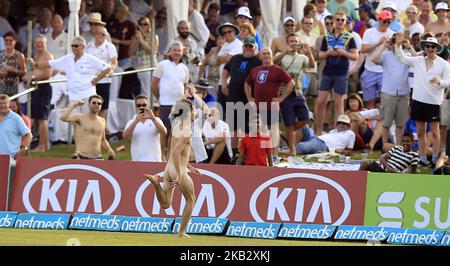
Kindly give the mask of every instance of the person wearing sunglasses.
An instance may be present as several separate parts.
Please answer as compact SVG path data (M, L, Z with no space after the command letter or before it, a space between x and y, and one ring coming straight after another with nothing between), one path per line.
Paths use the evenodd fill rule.
M64 72L68 81L67 84L69 101L69 105L78 102L82 99L86 102L90 96L96 94L96 84L111 72L111 66L92 55L85 52L86 42L84 38L80 36L78 36L73 39L71 46L73 52L69 54L54 60L36 62L32 59L29 59L31 66L38 69L52 68L57 71ZM81 113L86 113L88 110L88 104L83 105L79 105L77 111Z
M414 81L411 106L411 119L416 121L417 130L419 145L419 150L422 165L428 165L428 161L425 148L426 146L426 124L430 122L433 139L433 152L431 164L433 168L439 156L440 144L440 134L439 130L440 112L440 105L442 104L444 96L444 90L450 86L450 64L446 61L437 55L442 52L443 47L433 36L421 41L419 45L426 54L426 56L410 57L405 55L401 48L404 38L402 33L397 33L396 37L395 52L398 59L414 69Z
M131 157L132 161L162 162L162 158L160 138L167 136L167 130L160 118L155 116L148 103L148 97L145 95L138 95L135 99L136 114L132 119L128 121L122 134L124 139L131 139Z
M361 88L363 92L363 99L367 108L370 109L375 108L376 100L382 85L382 67L374 63L371 59L377 47L381 46L384 42L392 37L394 33L389 27L389 25L393 18L391 12L384 10L379 13L377 18L379 22L378 26L366 30L363 37L361 53L366 54L366 58L364 66L364 70L360 78L361 84Z
M440 2L436 4L436 6L434 12L437 16L437 20L427 25L425 29L426 32L445 33L450 30L450 21L447 17L447 13L450 12L447 2Z
M88 111L85 113L76 113L72 114L73 110L78 107L86 104L83 99L73 103L67 108L61 116L60 119L65 122L69 122L74 124L74 137L76 149L76 153L71 157L74 159L97 160L103 160L102 153L102 148L108 152L109 157L108 159L113 160L115 157L115 153L106 139L106 120L98 115L104 99L100 96L95 94L89 97L88 102Z
M286 40L288 35L295 32L295 26L296 22L294 18L289 16L285 18L284 17L283 23L284 29L284 33L282 36L275 38L272 40L271 49L274 56L278 55L277 54L289 49L289 46Z

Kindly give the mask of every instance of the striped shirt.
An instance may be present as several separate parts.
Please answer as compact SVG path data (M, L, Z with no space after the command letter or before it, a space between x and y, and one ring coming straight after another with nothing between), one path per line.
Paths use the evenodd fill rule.
M417 153L413 151L406 152L404 151L402 146L398 145L397 145L390 149L388 153L389 157L387 160L387 165L391 168L396 172L402 172L409 166L417 166L419 163L420 159Z

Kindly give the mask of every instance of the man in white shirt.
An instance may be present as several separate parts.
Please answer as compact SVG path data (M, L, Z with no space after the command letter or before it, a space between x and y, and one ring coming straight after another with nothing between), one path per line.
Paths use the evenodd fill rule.
M365 53L366 55L365 66L364 64L365 69L361 76L361 85L363 93L363 99L366 103L365 105L367 109L375 108L375 104L376 98L381 89L382 83L382 67L373 63L372 58L375 50L387 40L391 38L394 33L389 27L389 25L393 19L392 15L389 11L385 10L378 15L378 19L379 25L375 28L371 28L366 30L363 37L361 53Z
M329 16L327 15L332 15L326 8L326 6L328 2L328 0L315 0L313 1L317 8L316 15L315 14L316 19L322 23L325 27L325 17Z
M176 102L180 98L184 95L185 89L185 85L187 85L189 81L189 71L186 65L181 62L184 47L182 43L178 41L171 44L169 52L169 58L158 63L153 73L152 83L151 88L153 93L158 100L160 105L160 117L168 131L167 137L161 139L161 146L163 150L163 154L170 154L171 123L169 117L172 107Z
M412 5L406 9L406 13L408 18L408 20L405 24L405 35L406 33L411 37L414 33L418 32L422 35L423 34L425 30L423 25L418 21L419 13L418 9L416 6Z
M61 16L57 14L55 14L52 19L51 26L52 24L53 31L46 34L45 36L47 39L47 48L49 52L53 54L54 58L57 59L67 54L67 44L68 36L66 32L64 32L63 24L63 20Z
M83 113L88 113L88 98L96 93L96 89L95 87L99 81L109 73L111 69L109 65L101 61L94 56L85 53L86 42L82 36L76 36L72 42L72 53L57 59L46 62L41 62L37 63L30 59L31 65L36 68L46 68L51 67L55 69L66 73L68 89L69 104L72 105L84 99L85 105L79 105L76 111Z
M204 144L205 144L209 159L209 163L212 164L216 163L221 164L227 164L231 163L232 152L231 147L230 130L228 124L222 120L219 119L219 111L215 108L211 108L209 111L208 118L205 122L203 126L203 133L205 140Z
M86 49L86 53L90 54L94 56L104 62L110 65L111 71L110 73L113 73L118 63L118 54L115 45L108 41L106 39L107 32L105 27L98 27L96 34L95 39L88 43ZM103 97L104 101L99 115L107 120L107 112L109 105L111 78L105 77L99 81L96 87L97 94Z
M326 152L334 149L337 153L349 155L352 151L354 145L355 139L355 133L351 130L350 119L347 115L340 115L337 120L336 129L332 130L327 134L322 135L313 137L310 141L301 142L296 145L296 149L297 153L304 154L309 154L322 152Z
M401 47L403 40L403 34L397 32L396 39L395 54L401 62L414 68L414 81L411 108L411 119L416 121L418 139L419 143L419 151L422 165L427 165L428 161L426 155L426 123L430 123L433 140L433 153L431 165L433 168L439 156L440 142L439 124L440 118L440 105L442 104L444 93L444 89L450 86L450 64L436 54L442 53L443 47L433 36L420 42L420 46L427 56L410 57L405 55Z
M144 95L140 95L135 98L136 114L134 118L128 121L123 132L123 139L131 139L131 155L132 161L162 162L162 155L161 151L160 138L167 136L167 130L160 118L156 117L148 105L148 97Z

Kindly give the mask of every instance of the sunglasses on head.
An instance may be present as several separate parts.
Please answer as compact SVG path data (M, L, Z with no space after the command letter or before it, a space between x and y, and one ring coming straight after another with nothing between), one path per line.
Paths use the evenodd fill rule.
M136 104L136 107L140 108L143 107L147 107L147 104Z

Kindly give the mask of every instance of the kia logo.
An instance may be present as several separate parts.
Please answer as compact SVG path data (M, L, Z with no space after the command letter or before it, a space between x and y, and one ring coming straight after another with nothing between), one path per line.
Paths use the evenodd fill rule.
M226 218L230 214L234 207L235 203L235 196L234 191L232 187L224 178L220 176L215 173L202 169L198 169L202 175L207 176L215 180L222 185L227 193L228 197L228 203L224 211L219 215L215 215L219 218ZM142 203L143 196L144 192L151 184L149 181L145 181L139 188L136 194L135 199L135 204L136 208L141 216L146 217L151 217L145 210ZM208 200L201 196L202 195L208 197L214 201L214 192L212 191L212 186L208 184L202 184L202 186L200 189L200 196L196 197L196 203L194 207L194 214L196 209L196 208L200 207L202 202L199 202L200 199ZM155 175L163 176L165 172L160 172ZM205 191L201 191L206 187L211 189L206 189ZM153 208L155 208L155 201L153 205ZM200 188L196 188L197 190Z
M333 222L331 218L331 202L328 197L328 189L318 189L312 206L307 213L307 217L306 222L314 222L318 212L322 208L324 223L331 223L334 225L341 225L348 218L351 208L351 202L350 197L345 189L338 183L328 178L319 175L304 173L293 173L275 177L263 183L256 189L251 198L249 205L251 214L256 222L265 222L260 216L256 204L262 192L268 189L270 193L267 211L268 220L274 220L274 213L277 212L280 214L282 220L287 221L291 220L287 213L286 209L284 205L286 199L294 189L292 188L284 188L280 194L277 186L268 187L278 182L289 179L308 179L318 181L332 187L339 193L343 200L344 206L343 210L338 219ZM295 208L296 212L295 217L295 222L304 222L302 219L304 208L306 189L301 188L297 188L297 199Z
M49 168L35 175L28 181L23 190L22 199L24 206L29 213L36 213L36 211L30 203L30 191L37 182L42 179L43 183L42 190L41 190L39 211L46 211L48 202L53 207L53 211L63 211L56 194L64 183L68 183L69 187L67 195L67 202L65 212L84 212L91 199L92 201L96 212L108 215L115 211L121 199L121 189L115 178L105 171L94 166L75 164L69 165L62 165ZM83 195L79 208L74 210L75 197L77 193L77 185L78 181L87 179L74 177L73 179L68 180L68 178L59 178L50 185L50 178L45 178L48 174L64 170L82 170L95 173L95 175L99 175L106 179L111 185L114 191L114 198L111 205L107 210L103 212L102 201L100 192L100 188L98 180L87 180L88 185L84 192L82 191Z

